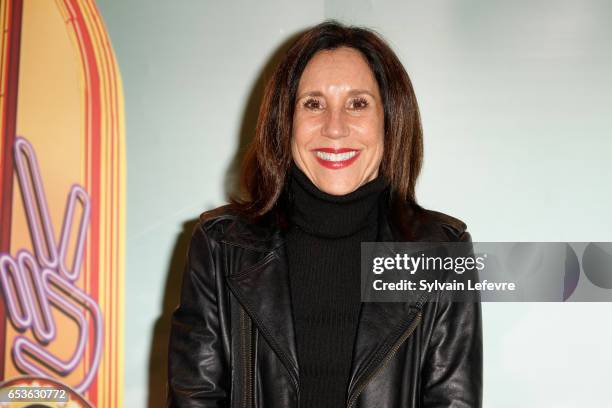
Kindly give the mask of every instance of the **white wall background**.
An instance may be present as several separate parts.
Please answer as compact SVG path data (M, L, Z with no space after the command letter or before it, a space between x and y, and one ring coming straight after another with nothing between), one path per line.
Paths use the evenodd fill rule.
M282 0L249 2L133 0L129 2L98 0L116 52L124 83L127 119L128 189L125 407L162 406L168 314L175 304L189 224L201 211L224 203L229 172L241 141L249 134L262 70L275 50L295 32L329 17L374 28L387 38L404 63L413 81L422 113L425 136L426 160L417 195L423 205L464 219L476 241L612 241L612 163L612 82L609 75L612 70L612 3L604 0L490 0L392 1L372 0L291 2ZM610 304L485 304L485 408L602 407L612 405L609 370L612 366Z

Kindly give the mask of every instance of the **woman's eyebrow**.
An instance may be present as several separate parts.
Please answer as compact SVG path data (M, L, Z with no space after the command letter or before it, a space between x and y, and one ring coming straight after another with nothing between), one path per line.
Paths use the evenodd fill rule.
M366 94L372 97L373 98L375 98L374 94L370 91L366 89L354 89L349 91L349 94L352 95L362 94Z
M307 96L323 96L323 93L319 91L309 91L301 94L296 98L299 99L300 99Z

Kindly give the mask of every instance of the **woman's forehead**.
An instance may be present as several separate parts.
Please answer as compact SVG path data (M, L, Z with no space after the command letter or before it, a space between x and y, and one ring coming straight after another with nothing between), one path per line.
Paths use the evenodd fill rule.
M350 92L357 90L363 90L371 92L378 91L377 84L372 71L364 56L357 49L346 47L343 47L331 50L323 50L316 53L310 60L305 68L300 80L298 89L300 93L334 91L344 90Z

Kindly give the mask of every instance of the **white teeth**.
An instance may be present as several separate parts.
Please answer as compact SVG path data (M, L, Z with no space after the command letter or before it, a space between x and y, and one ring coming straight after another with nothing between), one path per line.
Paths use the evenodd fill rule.
M331 161L335 162L347 160L353 157L357 154L357 151L352 151L341 153L330 153L319 151L315 151L316 155L320 158L327 161Z

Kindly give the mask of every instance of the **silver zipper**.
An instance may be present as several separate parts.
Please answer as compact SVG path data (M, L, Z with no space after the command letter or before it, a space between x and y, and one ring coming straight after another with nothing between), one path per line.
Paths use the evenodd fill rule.
M419 311L414 319L401 336L387 353L377 368L370 373L359 385L353 395L349 400L347 404L347 408L353 407L359 396L363 391L369 382L377 375L393 356L410 335L412 334L422 319L422 312Z
M251 408L253 405L253 384L252 361L251 329L251 325L247 314L243 307L240 310L240 316L242 339L242 358L244 366L243 368L245 389L244 389L242 407L245 408Z

